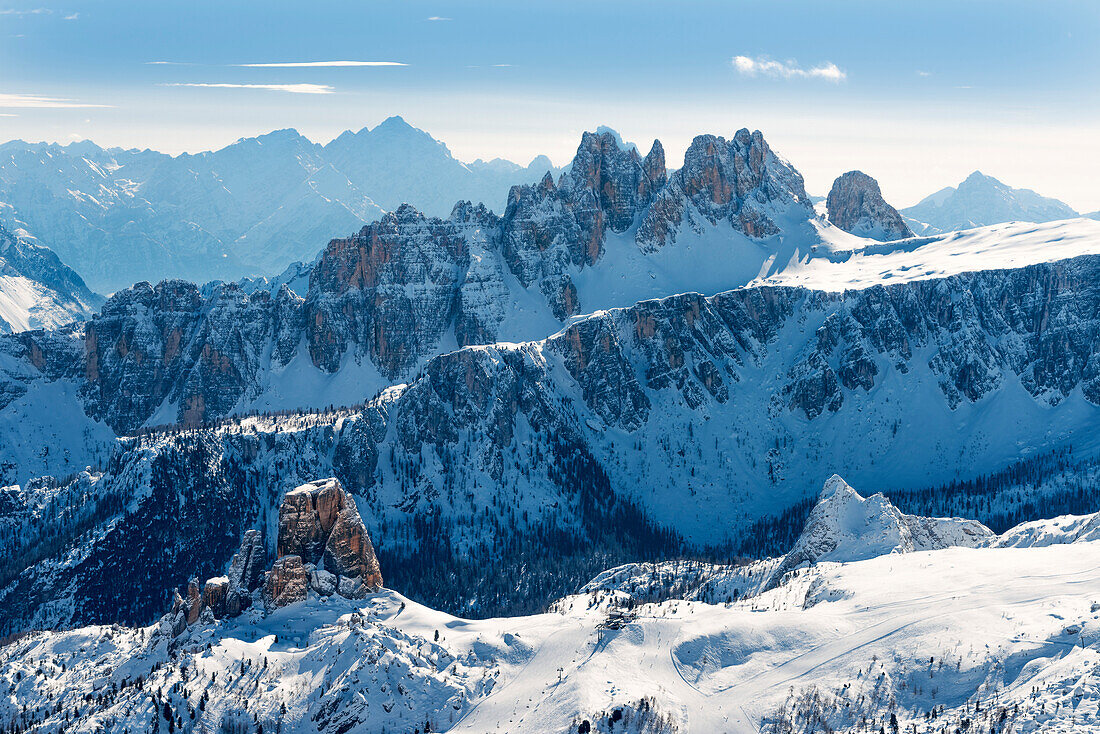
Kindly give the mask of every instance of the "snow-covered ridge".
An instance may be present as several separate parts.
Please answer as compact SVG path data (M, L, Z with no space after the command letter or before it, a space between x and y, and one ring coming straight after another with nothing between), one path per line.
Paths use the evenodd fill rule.
M478 604L537 603L596 574L591 560L606 550L601 566L648 558L642 545L672 555L681 541L703 550L738 541L752 523L802 502L838 466L856 486L919 489L1000 470L1018 460L1021 445L1039 452L1072 444L1084 459L1095 455L1100 380L1094 354L1100 258L1086 257L1014 270L988 271L838 293L779 287L744 288L709 298L685 294L581 319L546 341L458 349L434 358L402 389L370 402L352 417L343 411L303 422L300 430L282 432L279 421L250 421L246 430L166 430L108 451L81 448L96 424L73 420L63 443L57 439L59 406L74 404L89 370L79 354L88 340L38 333L0 341L12 349L2 364L11 373L3 418L13 421L5 437L11 484L48 473L60 476L92 464L105 469L97 491L127 510L116 520L97 518L98 544L86 544L70 526L57 527L58 544L30 557L0 606L12 625L58 612L68 623L110 620L121 594L130 598L124 606L151 615L157 589L146 586L107 594L100 575L141 576L140 560L129 552L152 533L164 538L163 561L173 574L192 574L197 556L219 565L235 550L208 537L224 538L224 528L203 518L201 508L231 500L233 535L269 524L279 493L317 476L336 476L352 492L379 547L415 555L415 522L431 516L435 541L450 547L455 584L424 589L412 563L397 588L448 605L460 594ZM226 300L221 343L201 331L179 339L200 356L179 383L211 405L248 386L247 371L229 369L240 334L224 329L242 301ZM498 543L510 542L517 564L543 549L546 531L592 544L555 564L527 563L540 591L519 596L493 588L495 565L481 562ZM104 405L133 407L170 351L148 351L140 363L151 372L110 372L107 360L98 363ZM179 492L181 479L194 483L194 535L165 523L159 508ZM126 318L117 332L96 329L105 356L138 347ZM166 308L160 327L168 337L191 311ZM96 554L95 560L78 567L62 560L71 549ZM73 610L43 601L74 593L81 603ZM15 506L11 519L21 528L34 515ZM67 404L42 391L68 385ZM263 319L246 321L263 336Z
M945 277L962 273L1015 268L1100 253L1100 221L1078 218L1043 223L1011 222L944 234L882 243L860 242L858 247L846 249L840 242L833 250L817 251L775 273L764 275L753 282L761 284L794 285L832 291L867 288L882 285Z
M976 521L957 518L930 518L907 515L897 510L884 495L877 493L865 498L836 474L828 479L799 539L776 569L766 586L771 587L778 585L784 575L799 567L825 562L848 562L872 558L883 555L940 549L953 546L976 547L989 543L994 536L993 532Z
M914 232L920 234L932 234L1013 221L1042 222L1065 219L1080 216L1073 208L1058 200L1041 196L1032 190L1013 188L990 176L975 171L956 187L947 187L927 197L916 205L901 211Z
M54 252L20 233L9 232L0 222L0 333L22 331L30 329L55 329L71 322L88 318L103 302L103 298L91 292L77 274L61 262Z
M198 731L244 725L290 733L410 731L539 733L554 731L777 734L812 719L837 731L892 729L922 733L962 730L1094 732L1100 730L1100 615L1099 542L1041 548L950 548L823 564L802 571L784 586L741 600L595 603L591 591L562 599L549 614L470 621L433 610L386 589L360 600L313 597L265 615L254 609L237 619L197 624L175 639L158 628L93 627L25 635L0 648L0 681L10 692L0 700L0 720L79 732L167 729ZM812 597L814 604L791 604L798 596Z

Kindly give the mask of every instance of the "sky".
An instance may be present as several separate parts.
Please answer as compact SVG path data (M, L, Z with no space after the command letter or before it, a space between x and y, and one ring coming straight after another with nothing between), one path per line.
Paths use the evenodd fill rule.
M494 2L383 0L287 2L250 0L123 2L115 0L0 0L0 139L67 142L87 138L105 146L146 147L173 153L219 148L240 138L291 126L319 143L398 114L443 141L460 160L501 157L524 163L543 153L559 165L570 161L582 131L608 125L645 150L659 137L675 167L695 134L731 135L741 127L761 130L776 151L803 172L809 192L823 196L837 175L858 168L877 178L890 203L904 207L976 170L1065 201L1082 212L1100 209L1100 8L1098 0L770 0L710 2L618 2L614 0Z

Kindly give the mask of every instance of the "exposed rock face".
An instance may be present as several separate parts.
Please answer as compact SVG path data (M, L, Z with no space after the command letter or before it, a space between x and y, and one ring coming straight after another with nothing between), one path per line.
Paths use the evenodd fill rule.
M849 171L835 180L826 202L829 220L842 229L856 235L882 241L890 241L914 236L901 215L883 199L878 183L875 179L859 171Z
M277 556L298 555L310 563L315 563L320 559L337 516L350 499L337 481L333 481L304 485L286 493L280 508Z
M211 614L216 618L220 618L226 616L227 609L226 600L229 587L229 580L225 577L219 577L217 578L209 579L204 583L201 603L203 607L210 610Z
M197 577L189 580L187 591L187 596L185 600L186 609L187 609L186 621L188 625L195 623L198 620L202 610L202 597Z
M257 381L268 344L275 362L293 353L299 335L297 313L302 300L284 287L274 297L265 290L248 294L235 284L221 286L206 300L195 285L182 281L165 281L154 287L145 282L115 294L84 328L84 395L89 413L104 420L121 433L141 427L165 401L178 405L176 414L166 418L191 426L228 413Z
M382 577L374 550L355 505L352 503L338 513L324 548L323 563L325 570L336 575L341 595L358 598L365 594L368 589L382 587Z
M310 574L303 563L301 557L294 555L288 555L277 559L267 575L264 587L264 598L269 607L273 609L306 600L309 585Z
M569 170L556 181L548 173L540 183L513 187L500 217L483 206L459 201L447 218L427 217L410 206L401 206L352 236L330 241L310 273L308 293L298 295L283 283L268 290L234 283L199 288L187 282L140 283L116 293L82 331L71 332L68 345L38 339L43 353L27 354L40 362L63 361L76 373L85 414L123 434L151 424L176 423L192 426L251 408L304 407L289 396L303 392L287 379L310 382L312 369L331 374L350 366L362 393L334 387L326 394L310 395L311 407L354 403L389 384L407 380L433 356L451 347L542 338L601 299L601 305L630 306L637 293L609 305L599 279L581 276L588 269L615 267L622 259L650 255L672 244L684 225L698 232L720 226L717 238L770 238L783 226L807 222L812 213L799 174L771 151L760 134L741 130L730 140L700 135L686 154L684 167L669 177L659 141L643 159L633 146L622 146L613 133L585 133ZM642 273L635 279L655 297L691 289L692 283L659 284ZM25 381L12 381L0 387L0 396L25 392ZM605 258L608 236L631 251ZM744 283L743 267L731 265L729 288Z
M637 242L643 251L656 251L675 241L676 234L684 223L699 232L705 220L712 225L725 221L736 230L754 238L766 238L781 231L777 220L788 214L804 219L812 213L812 205L806 192L801 174L774 154L759 131L751 133L743 128L730 140L711 135L697 136L685 154L684 166L673 174L645 215L636 236Z
M265 575L264 570L266 554L259 530L249 529L244 533L239 550L233 556L227 575L209 579L201 587L197 578L190 579L185 600L176 592L171 610L162 618L162 629L176 636L188 625L237 616L252 604L256 591L262 588L263 601L269 611L305 599L310 590L323 595L338 593L349 598L360 598L382 586L383 580L373 546L354 501L335 478L306 483L286 493L280 506L276 561Z
M494 216L482 207L470 223L427 218L410 206L404 206L363 229L358 235L330 243L310 277L310 294L305 305L306 338L314 365L332 373L351 344L358 345L357 358L368 357L387 376L397 376L412 367L439 338L455 316L457 292L470 259L466 239L471 229L492 228ZM417 296L411 299L405 284L416 284Z
M750 287L711 296L685 294L595 314L542 341L459 349L432 359L417 379L382 394L357 415L318 420L312 425L278 419L252 429L167 433L123 441L104 473L66 480L36 480L2 493L3 557L27 558L25 570L0 587L0 633L29 626L110 622L119 608L161 613L165 591L150 580L118 588L117 578L150 578L142 549L156 543L159 576L185 580L202 557L205 577L220 575L235 548L224 542L277 513L283 492L315 477L334 475L354 494L372 537L396 555L416 553L414 524L432 518L429 532L476 560L448 565L458 593L489 605L490 560L502 544L542 557L546 529L615 546L641 536L662 549L660 537L638 535L650 517L696 544L736 542L738 533L777 502L782 487L806 488L840 464L869 484L891 485L906 476L914 489L1000 470L1017 445L1074 445L1096 425L1100 393L1100 256L1089 256L1011 270L989 271L834 293L786 287ZM312 535L310 586L325 594L340 586L320 542ZM34 525L72 505L102 533L92 547L64 524ZM410 565L386 572L387 583L425 597L441 592ZM510 512L516 495L531 498L527 517ZM43 534L60 537L56 553L37 544ZM629 501L637 503L629 524L617 512ZM188 525L179 529L176 506Z
M230 617L238 615L251 605L252 591L261 586L266 565L266 553L261 535L258 530L252 529L245 532L240 549L233 557L228 574L228 584L225 609L225 614Z
M381 588L383 581L374 549L354 501L337 479L331 478L299 486L285 495L280 510L278 549L279 560L296 558L276 573L274 568L269 575L265 593L269 607L278 607L297 599L297 590L288 597L283 588L292 577L295 590L299 575L304 579L303 583L321 594L339 593L350 598L362 598L369 590Z
M922 517L901 513L885 496L877 493L865 499L837 475L833 475L827 482L798 540L773 573L764 588L773 588L793 569L823 561L848 562L868 559L887 554L934 550L955 546L980 547L996 538L995 533L977 521L958 518L938 518Z
M175 592L172 607L162 620L162 629L176 636L187 626L197 622L238 616L251 605L254 591L261 587L265 563L265 552L261 535L257 530L251 529L245 532L239 549L232 558L228 575L208 579L201 587L197 578L192 577L188 583L186 599Z

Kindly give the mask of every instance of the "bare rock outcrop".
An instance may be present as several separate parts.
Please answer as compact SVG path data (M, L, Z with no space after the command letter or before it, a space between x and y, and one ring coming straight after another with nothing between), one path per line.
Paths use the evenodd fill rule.
M322 596L337 593L350 598L362 598L370 590L380 588L383 581L378 561L372 543L353 499L335 477L302 485L287 493L280 507L278 558L265 584L265 600L269 608L277 608L304 598L305 591L299 593L298 586L311 589Z
M884 200L878 182L870 176L860 171L849 171L836 179L826 201L829 220L841 229L856 235L882 241L890 241L912 237L912 232L899 212Z
M228 585L226 597L225 614L230 617L238 615L250 606L252 592L261 586L266 565L266 552L261 535L256 529L245 531L239 551L234 555L228 574Z
M202 585L196 577L189 581L185 597L174 591L171 609L161 618L160 629L174 638L190 626L238 616L262 599L264 609L271 611L306 599L311 591L321 596L339 595L355 600L382 586L383 580L374 548L353 498L334 477L302 485L286 493L280 506L276 561L265 573L267 554L262 534L254 528L246 531L226 575L209 579Z
M264 598L270 608L278 608L306 599L309 586L310 574L304 565L300 556L294 555L288 555L277 559L267 575L264 587Z

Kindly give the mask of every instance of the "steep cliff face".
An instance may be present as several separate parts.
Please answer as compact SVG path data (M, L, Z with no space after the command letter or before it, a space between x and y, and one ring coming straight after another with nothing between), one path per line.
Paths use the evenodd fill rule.
M301 299L283 286L275 295L261 289L248 294L235 284L221 286L205 301L196 285L182 281L166 281L154 286L142 282L110 298L101 312L84 326L84 395L89 415L106 422L119 432L131 432L148 421L194 425L228 414L248 393L255 393L262 372L292 355L300 337Z
M785 287L749 287L710 297L686 294L589 316L543 341L466 347L432 358L410 384L387 390L360 411L245 421L176 435L171 432L123 441L102 474L29 483L6 501L0 520L16 529L3 556L20 560L8 570L0 603L10 626L111 620L123 608L132 620L164 612L163 589L138 585L120 597L107 578L159 578L178 586L197 573L217 576L236 548L229 540L253 526L274 540L280 494L319 476L335 475L356 501L369 535L378 541L390 586L437 603L489 610L528 610L595 568L615 562L734 544L752 521L803 500L839 465L859 484L914 489L997 470L1016 459L1020 443L1042 450L1072 443L1077 450L1094 450L1086 438L1100 415L1100 256L836 293ZM518 596L495 585L504 565L524 563L534 588ZM141 569L150 561L135 548L157 546L155 575ZM79 588L70 606L49 604ZM303 573L285 568L288 590ZM98 540L91 545L78 539L90 528ZM52 505L69 508L58 525ZM303 557L317 556L318 535Z
M467 238L495 225L494 216L481 206L467 221L428 219L411 207L404 206L351 238L330 242L310 277L310 288L304 311L307 341L312 362L323 371L335 372L349 346L355 346L357 359L370 359L387 377L394 378L406 373L438 344L444 332L454 322L459 294L470 259Z
M772 151L759 131L751 133L743 128L730 140L710 135L697 136L685 154L684 166L673 174L647 213L636 235L637 244L645 251L656 251L675 241L677 233L685 223L698 230L704 220L712 225L725 221L735 230L753 238L766 238L779 233L785 217L804 220L812 216L812 207L800 174Z
M698 289L701 269L707 289L743 285L774 252L780 225L792 226L786 240L819 242L799 175L770 150L760 134L741 130L731 140L701 135L687 152L684 168L668 176L663 149L657 140L645 158L610 132L584 134L570 169L555 182L549 173L540 184L514 187L501 217L482 206L460 201L446 219L427 216L405 205L350 237L331 241L308 274L308 292L296 293L285 284L212 284L201 289L183 281L139 284L116 293L83 330L82 379L77 386L89 421L103 421L118 433L130 433L143 426L176 423L189 426L252 409L284 409L355 403L392 383L407 380L433 356L458 346L539 339L558 330L569 317L598 308L629 306L639 299ZM13 395L27 390L23 376L3 388ZM678 246L675 238L686 223L696 230ZM707 250L693 268L698 249Z
M898 212L883 199L877 180L860 171L849 171L835 180L826 201L829 221L844 230L862 237L883 241L889 241L912 237L913 233Z

